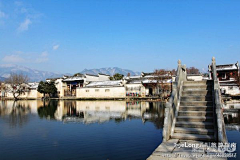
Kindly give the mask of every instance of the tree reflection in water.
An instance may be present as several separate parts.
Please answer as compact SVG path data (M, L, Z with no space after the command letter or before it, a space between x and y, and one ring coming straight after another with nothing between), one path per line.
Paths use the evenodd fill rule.
M40 106L38 109L38 114L40 118L55 119L54 115L57 109L58 105L58 101L54 101L50 100L52 101L44 101L43 106Z
M0 115L4 120L8 121L8 123L11 127L15 127L19 126L21 127L29 121L29 118L31 110L30 106L25 104L18 101L13 101L13 103L11 104L5 103L3 100L2 103L0 107Z
M165 103L161 102L149 102L149 107L150 105L149 109L146 109L146 110L142 117L143 117L143 122L146 123L144 122L149 121L153 123L154 123L155 127L158 129L164 128L163 127L164 117L164 113Z

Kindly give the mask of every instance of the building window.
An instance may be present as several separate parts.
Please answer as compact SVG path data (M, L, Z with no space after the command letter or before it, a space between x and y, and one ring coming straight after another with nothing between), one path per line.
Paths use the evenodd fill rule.
M99 92L99 89L95 89L95 92Z
M110 89L105 89L105 92L110 92Z
M87 92L89 92L89 90L84 90Z

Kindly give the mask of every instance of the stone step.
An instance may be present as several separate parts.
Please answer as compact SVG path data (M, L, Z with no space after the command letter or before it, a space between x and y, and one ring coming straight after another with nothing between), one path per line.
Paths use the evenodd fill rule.
M183 91L196 91L201 90L199 91L204 90L212 90L212 86L206 85L185 85L187 86L183 86Z
M214 136L212 135L206 135L190 134L174 133L172 137L170 137L174 139L187 140L193 140L208 141L215 141Z
M179 111L178 114L178 116L209 116L210 117L211 116L212 117L213 115L213 111Z
M184 86L189 85L205 85L203 84L208 85L212 85L213 83L213 81L212 80L208 80L206 81L184 81L183 85L186 85Z
M211 101L212 100L212 96L211 95L205 96L201 96L203 95L199 96L193 95L195 96L183 96L181 97L181 101Z
M176 122L175 126L178 127L193 128L200 128L213 129L214 127L214 126L213 122Z
M212 105L210 106L181 106L179 107L179 111L213 111L213 106Z
M180 105L183 106L208 106L213 105L212 101L180 101Z
M175 127L174 132L176 133L180 133L193 134L208 135L214 135L214 129L197 128L187 128L179 127Z
M213 122L213 117L205 116L178 116L177 119L178 122L182 121L185 122L183 121L194 122Z
M196 91L192 90L187 90L189 91L182 91L182 96L187 96L192 95L199 96L203 96L210 95L208 96L212 95L212 90L194 90Z

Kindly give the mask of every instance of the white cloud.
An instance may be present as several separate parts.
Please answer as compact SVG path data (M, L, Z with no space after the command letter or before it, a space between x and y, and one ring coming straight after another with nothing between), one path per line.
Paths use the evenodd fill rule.
M21 8L20 12L23 13L27 13L29 11L25 8Z
M5 56L2 60L5 62L16 63L25 62L25 60L21 57L19 55L15 55L13 54L14 55L9 55Z
M5 22L0 20L0 26L4 26L5 24Z
M12 51L14 52L10 55L7 55L0 61L8 63L14 63L12 64L17 63L43 63L49 61L49 55L47 51L45 51L39 54L35 53L27 53L20 51Z
M57 50L60 46L61 45L54 45L53 48L53 50Z
M36 60L37 63L41 63L45 62L49 60L48 56L48 52L46 51L42 52L41 54Z
M19 33L20 32L27 31L30 24L32 23L30 19L26 18L28 19L25 19L25 21L21 23L19 27L18 28Z
M49 52L45 51L41 53L41 57L44 57L48 56L48 53Z
M24 4L20 1L16 1L13 3L17 6L22 6Z
M23 54L25 52L17 50L12 52L15 54Z
M18 33L21 32L27 31L32 24L38 23L40 19L43 15L43 14L37 11L29 5L24 4L24 2L20 1L15 1L14 4L15 4L14 11L14 15L19 19L23 17L25 18L19 21L19 25L17 29L16 29Z
M0 18L7 18L7 15L3 12L0 10Z
M0 26L4 26L5 24L5 19L8 18L8 15L4 13L4 12L0 10Z

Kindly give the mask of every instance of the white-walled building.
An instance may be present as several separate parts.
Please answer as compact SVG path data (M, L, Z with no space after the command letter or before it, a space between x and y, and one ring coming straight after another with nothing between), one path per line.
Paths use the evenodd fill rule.
M161 86L159 80L155 80L160 77L152 74L154 73L142 73L142 74L138 76L133 76L125 77L121 80L109 80L110 76L104 74L92 75L88 74L82 75L84 74L78 74L74 76L70 76L61 78L53 79L57 88L59 98L65 98L69 97L83 99L89 99L93 98L94 99L125 98L129 96L140 97L161 96L162 92L169 93L169 95L171 91L171 87L167 87L170 89L164 89L160 87L165 86L171 86L172 79L167 79L164 75L162 76L163 80L161 82ZM50 79L46 80L50 82Z
M239 95L240 94L240 90L239 87L236 82L236 77L239 76L239 66L238 62L234 64L232 64L216 65L217 77L219 80L221 90L222 94L237 95ZM209 67L210 79L212 76L212 71L210 65Z
M77 97L77 89L80 88L84 87L88 84L92 82L99 81L105 81L109 80L110 75L100 74L96 75L84 74L86 75L80 74L78 74L74 76L65 76L61 78L49 79L46 80L49 81L53 80L55 81L55 85L58 91L58 96L59 98L68 97Z
M39 83L35 83L37 82L33 83L30 83L26 84L25 92L21 93L18 97L20 99L39 99L43 97L43 96L44 95L37 91L37 90ZM14 98L11 87L9 84L4 84L5 86L5 90L3 87L1 90L1 97L3 97L7 98L12 99Z
M77 88L77 98L103 98L101 99L108 98L124 98L126 97L126 93L125 88L121 80L116 81L112 81L108 80L109 81L105 81L91 82L89 84L82 88Z
M166 94L170 94L171 90L171 85L172 79L170 78L165 78L170 76L167 75L159 76L154 75L154 73L146 73L142 72L140 76L133 76L125 77L124 80L124 84L126 91L126 95L129 96L145 97L154 96L160 96L164 91ZM163 86L166 88L170 88L163 91L162 87L163 88L164 88ZM168 87L165 86L170 86Z

